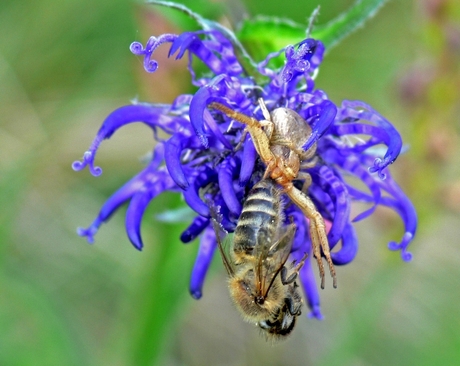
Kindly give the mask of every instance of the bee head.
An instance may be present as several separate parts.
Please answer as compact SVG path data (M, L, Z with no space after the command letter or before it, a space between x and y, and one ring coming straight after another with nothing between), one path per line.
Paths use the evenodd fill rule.
M273 286L268 293L264 295L260 293L260 289L257 288L252 270L248 270L243 276L230 278L229 287L231 296L237 308L246 320L250 322L259 321L270 318L282 307L284 300L284 294L282 290L282 286Z

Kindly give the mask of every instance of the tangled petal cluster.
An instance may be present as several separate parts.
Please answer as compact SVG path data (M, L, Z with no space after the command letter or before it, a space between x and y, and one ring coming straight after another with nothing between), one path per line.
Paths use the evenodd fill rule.
M200 236L199 252L191 275L190 292L196 298L200 298L205 277L216 248L216 239L210 220L209 201L221 209L223 227L229 232L234 232L245 198L250 189L262 176L265 169L259 158L249 134L243 141L242 136L245 126L207 107L212 102L221 102L237 112L262 120L263 116L257 101L261 97L270 111L278 107L287 107L299 113L312 128L312 133L303 148L307 149L316 143L318 164L307 171L313 179L308 194L329 226L328 238L332 253L333 262L337 265L349 264L355 257L359 246L352 223L369 217L379 204L393 209L404 222L405 232L400 242L389 242L389 250L400 250L403 260L408 261L412 258L407 248L415 234L417 223L414 207L392 178L387 168L399 155L402 145L401 137L391 123L365 103L357 101L343 101L340 107L329 100L325 92L315 88L314 77L323 58L324 48L322 42L310 38L269 56L255 68L264 82L258 84L242 65L230 40L217 30L184 33L180 35L168 34L150 38L145 46L137 42L131 43L131 52L144 58L144 67L147 72L154 72L159 65L151 56L159 45L170 44L169 57L181 58L187 54L193 83L198 89L194 95L179 95L171 105L142 103L136 103L117 109L106 118L90 148L83 154L83 161L73 162L73 170L80 170L88 166L93 175L100 175L102 170L94 164L96 153L101 142L121 127L134 122L143 122L153 130L156 143L150 163L108 199L89 228L79 228L78 233L92 243L99 228L124 202L129 202L126 214L126 232L133 245L141 251L143 245L140 228L143 215L148 204L159 194L167 190L181 193L188 206L195 212L196 216L181 236L183 243L189 242ZM311 244L308 233L308 222L297 207L285 203L286 220L293 219L297 227L292 253L293 257L298 259L306 252L310 253L309 258L300 273L300 279L313 317L321 318L316 281L311 263ZM353 201L368 202L370 207L355 218L350 218L350 206ZM285 52L285 65L280 69L269 68L270 60ZM366 190L355 188L346 181L350 177L357 178L366 186ZM198 74L193 58L200 59L208 71ZM157 137L159 129L171 136L166 142ZM242 148L234 149L241 141Z

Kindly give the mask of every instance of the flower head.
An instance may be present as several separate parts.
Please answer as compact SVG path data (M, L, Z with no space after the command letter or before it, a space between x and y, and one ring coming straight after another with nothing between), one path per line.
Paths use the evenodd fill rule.
M250 75L237 56L231 41L219 30L203 30L179 35L169 34L150 38L144 46L137 42L132 43L131 52L144 58L144 67L147 72L154 72L159 66L152 56L157 46L170 43L169 56L179 59L188 54L192 82L198 89L194 95L179 95L171 105L136 103L117 109L106 118L90 148L83 156L83 161L74 162L73 169L80 170L87 166L93 175L100 175L102 170L94 165L97 150L101 142L121 127L133 122L143 122L153 130L156 142L153 155L149 164L108 199L92 224L86 229L79 228L78 233L92 243L99 228L123 203L129 202L126 217L126 231L131 242L139 250L143 248L140 226L143 214L148 204L159 194L167 190L181 193L186 203L197 215L180 237L183 242L189 242L200 236L200 247L191 278L190 291L195 298L201 298L203 283L217 244L211 222L209 202L220 208L221 224L229 233L234 231L246 197L251 187L260 180L265 170L249 134L243 139L244 125L208 107L213 101L224 104L236 112L262 120L263 116L257 99L263 98L268 110L283 107L296 111L313 130L302 148L306 151L316 143L317 164L304 169L313 179L307 193L329 226L328 239L331 249L338 246L331 254L334 265L350 264L357 252L358 243L353 223L370 216L378 205L390 207L401 217L405 227L405 233L400 243L390 242L389 249L400 251L403 259L408 262L412 257L406 248L415 234L417 221L413 206L392 178L387 168L399 155L402 145L400 135L391 123L365 103L356 101L343 101L340 107L329 100L325 92L315 87L314 79L323 58L324 47L321 41L309 38L269 56L256 67L257 75ZM308 232L308 222L296 205L285 205L285 220L293 220L297 227L291 255L299 260L305 252L311 253L311 244ZM310 260L311 255L299 273L312 316L321 318L318 291ZM352 201L368 202L371 207L354 218L349 217ZM192 64L193 57L201 60L209 71L198 77ZM270 60L284 52L285 65L278 69L270 67ZM348 177L358 178L367 188L366 192L347 183ZM172 137L164 141L158 137L157 130L162 130ZM243 148L235 149L241 143Z

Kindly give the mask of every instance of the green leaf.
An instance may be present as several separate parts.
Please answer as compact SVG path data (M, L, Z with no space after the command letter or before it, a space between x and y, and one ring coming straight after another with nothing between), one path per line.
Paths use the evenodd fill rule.
M324 44L327 50L338 44L344 38L359 28L363 26L366 21L374 16L378 11L388 0L358 0L347 12L340 15L330 22L323 26L315 27L311 34L312 38L320 39Z
M305 38L305 26L287 19L283 19L274 17L259 16L255 18L245 20L237 33L237 36L246 48L249 53L259 62L263 60L270 53L281 50L288 45L297 43Z
M350 9L325 25L313 27L313 31L308 35L310 26L297 23L290 20L273 17L265 17L261 16L244 21L237 33L237 37L247 49L249 54L256 60L264 60L267 54L281 50L288 45L293 44L297 44L308 36L322 41L328 50L358 28L362 26L366 20L375 15L378 10L387 0L358 0ZM316 17L314 12L310 19L310 23L314 22Z

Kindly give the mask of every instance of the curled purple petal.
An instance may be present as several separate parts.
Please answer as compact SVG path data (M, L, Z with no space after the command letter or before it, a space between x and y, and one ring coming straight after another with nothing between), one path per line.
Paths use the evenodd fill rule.
M357 222L367 217L372 214L375 210L380 201L381 196L381 192L380 188L378 184L368 170L361 165L358 159L351 157L350 156L347 160L337 155L336 160L337 164L342 168L355 176L361 180L367 187L370 191L372 195L373 199L373 206L369 209L356 216L351 222Z
M312 147L317 141L327 130L333 122L337 112L337 108L332 102L328 101L322 102L321 113L316 123L313 127L312 134L304 145L302 149L306 151Z
M209 88L200 88L195 94L190 104L190 119L191 123L194 128L196 134L199 138L203 146L206 148L208 147L208 139L204 131L204 120L203 115L204 111L207 107L209 101L211 97L211 93Z
M321 63L322 62L325 50L324 44L320 41L317 41L316 46L315 44L314 52L310 59L310 66L312 70L314 70L318 68Z
M186 138L179 134L174 134L165 144L165 163L171 177L180 188L184 190L189 187L189 183L186 177L182 166L181 159L181 155L185 148L192 148L196 147L196 139L193 137Z
M99 166L94 166L95 151L93 151L89 150L84 153L82 162L78 161L74 161L72 164L72 169L75 171L80 171L84 169L85 167L89 165L90 173L94 176L98 176L102 174L102 170Z
M404 261L410 261L412 258L412 254L407 251L407 248L415 236L417 225L417 215L414 206L404 193L394 181L390 175L384 180L377 180L381 188L391 195L391 197L383 196L379 199L379 204L386 206L394 210L402 219L405 229L405 233L400 243L390 242L388 246L390 250L401 250L401 256ZM356 199L367 202L373 202L374 198L365 193L360 191L357 189L349 189L350 194Z
M293 46L287 46L285 52L286 59L286 63L282 71L282 78L285 83L289 82L295 77L299 74L302 74L309 70L310 66L310 60L314 53L316 46L319 42L310 38L300 42L296 50Z
M398 212L404 222L405 228L405 232L400 243L397 243L393 241L388 244L388 249L395 251L400 250L402 259L407 262L412 261L412 254L406 250L407 248L415 236L416 228L413 224L417 217L413 206L408 202L401 203L386 197L382 197L381 204L389 207L393 209Z
M328 234L328 239L331 250L342 236L342 233L349 219L350 209L350 201L346 187L330 168L326 166L321 166L318 170L314 170L316 173L316 180L319 180L328 194L331 198L334 205L334 210L332 218L332 226Z
M199 41L200 40L198 36L193 32L185 32L180 35L175 39L170 48L168 56L169 58L177 52L176 58L174 59L180 59L182 58L184 54L193 42L197 40Z
M209 217L209 208L203 201L200 197L198 190L216 179L216 172L206 166L196 177L193 185L183 192L183 195L186 202L192 209L202 216Z
M190 103L190 121L195 131L196 135L200 138L202 144L206 149L208 146L208 139L206 135L204 130L205 120L203 116L205 111L210 103L216 99L215 93L219 92L219 83L227 77L223 74L213 79L208 85L199 89L195 94L192 99Z
M152 73L156 71L158 67L157 61L149 59L157 47L164 43L170 43L174 41L177 37L177 35L171 34L165 34L157 38L151 36L147 42L145 48L140 42L133 42L130 46L130 51L134 54L140 56L144 56L144 68L146 72Z
M388 134L388 148L383 158L376 158L373 166L369 168L370 173L378 172L378 174L381 179L385 179L385 174L381 172L390 164L394 162L400 153L402 146L402 141L399 133L391 123L365 103L358 101L344 101L342 104L342 109L339 114L343 116L366 120L376 124L380 128ZM355 109L360 108L360 111Z
M131 199L126 213L125 226L128 237L137 250L142 250L143 244L140 231L141 220L147 207L151 200L164 191L172 188L174 184L171 178L163 171L152 174L148 177L149 179L145 182L143 186Z
M230 233L235 231L236 225L236 218L234 219L223 198L221 192L216 196L214 198L214 205L219 208L219 212L222 216L222 220L221 224L224 229L225 230Z
M352 225L348 223L345 227L343 231L341 248L337 251L331 253L332 262L336 265L344 265L350 263L356 256L358 249L358 243L357 236L355 230Z
M241 163L239 182L242 187L246 186L250 179L254 170L254 168L258 155L256 150L254 144L251 139L248 135L244 143L244 148L242 156Z
M231 213L232 213L238 216L240 215L242 209L242 205L240 201L235 190L234 179L236 177L240 163L237 159L228 157L221 164L218 172L218 176L219 186L222 192L222 195L225 202Z
M115 192L103 205L97 217L93 222L90 227L86 229L82 228L78 229L77 233L81 236L87 237L88 242L93 243L94 241L94 236L97 232L101 224L109 219L114 212L123 204L131 198L145 183L153 175L159 174L160 175L165 173L155 172L159 165L163 156L163 148L162 144L158 144L154 151L154 155L150 164L146 168ZM171 182L168 177L164 176L164 182Z
M117 109L106 118L98 132L98 136L100 140L107 139L111 137L115 131L121 127L134 122L142 122L153 129L158 127L163 128L164 123L162 114L165 112L164 108L158 107L154 105L140 104L134 104L121 107Z
M372 137L372 139L365 141L360 142L356 144L351 148L354 150L359 149L359 151L364 151L372 146L383 143L388 145L390 142L390 138L386 132L379 127L367 124L359 123L349 123L337 124L331 127L331 134L340 136L349 135L368 135Z
M182 34L174 43L170 51L170 56L178 51L177 58L181 58L186 50L192 53L198 58L216 75L223 73L230 75L238 75L242 73L243 69L234 51L232 42L227 39L223 34L217 31L210 30L210 31L187 32ZM202 40L198 35L204 35L210 38Z
M132 197L143 183L143 179L145 175L145 171L136 176L128 182L118 190L105 202L100 211L97 217L88 229L78 228L78 235L87 237L88 242L93 243L94 241L94 236L97 232L101 224L109 219L111 216L118 208Z
M178 52L176 59L180 59L187 50L194 54L208 66L214 74L219 74L223 72L225 68L222 62L212 51L208 46L208 41L202 41L198 35L202 32L185 32L178 37L174 42L170 50L169 56L173 55L174 53Z
M99 217L98 216L88 228L77 227L77 234L82 237L86 237L88 243L93 244L94 242L94 237L103 221L99 218Z
M395 182L391 179L386 179L387 184L385 188L394 198L382 197L381 204L389 207L395 210L399 215L403 221L405 229L405 232L400 243L390 242L388 246L390 250L400 250L402 259L407 262L412 260L412 254L406 250L407 248L415 236L417 227L417 215L414 207L411 202Z
M154 130L158 127L162 128L163 127L162 123L164 119L161 114L165 111L158 107L152 105L136 104L121 107L112 112L105 120L99 130L88 151L85 152L83 158L83 162L76 161L72 164L72 168L76 171L82 170L84 168L89 165L90 172L95 176L102 174L102 168L94 166L94 160L98 149L102 141L111 137L113 133L123 126L135 122L143 122Z
M203 118L209 128L220 143L226 148L233 151L233 147L229 141L227 140L214 119L211 114L206 108L204 111Z
M142 250L143 246L143 242L141 236L140 229L141 221L148 204L149 204L153 197L150 194L150 192L142 192L134 195L131 200L126 213L126 218L125 222L127 235L129 239L136 249Z
M202 298L202 290L204 281L217 245L217 243L214 231L210 226L204 232L201 238L198 252L196 260L193 268L191 277L190 282L190 292L193 298L198 299Z
M202 232L209 224L211 219L200 216L197 216L192 222L186 230L181 234L180 238L183 243L187 243L191 242L202 233Z
M394 251L401 250L401 256L404 261L407 262L411 261L413 257L412 253L408 252L407 248L411 241L413 240L414 236L412 232L406 232L403 236L403 237L400 243L397 243L393 241L388 243L388 247L389 249Z

